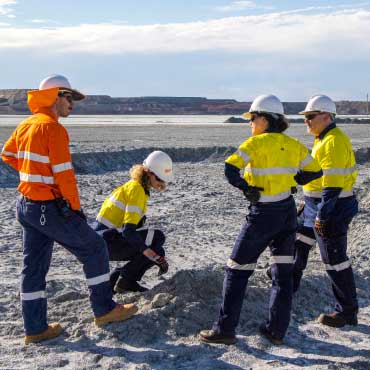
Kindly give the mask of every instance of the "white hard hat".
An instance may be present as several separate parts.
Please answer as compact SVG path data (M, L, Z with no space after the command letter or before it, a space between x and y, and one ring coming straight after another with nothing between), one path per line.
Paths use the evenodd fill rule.
M280 100L274 95L260 95L255 98L248 112L244 113L243 117L247 118L251 118L253 113L266 113L273 114L284 115L284 109L282 104Z
M154 151L148 155L148 157L144 160L143 165L156 175L157 177L166 182L173 181L173 173L172 162L171 158L167 154L162 151Z
M308 102L306 106L304 111L298 113L302 115L311 112L325 112L330 113L335 115L336 113L336 108L335 104L332 100L332 99L325 95L314 95Z
M66 77L60 75L54 74L56 75L51 75L42 80L39 86L39 90L44 90L59 87L61 92L63 90L66 92L70 92L72 95L72 99L76 101L79 101L85 99L85 95L74 89L72 89L71 85Z

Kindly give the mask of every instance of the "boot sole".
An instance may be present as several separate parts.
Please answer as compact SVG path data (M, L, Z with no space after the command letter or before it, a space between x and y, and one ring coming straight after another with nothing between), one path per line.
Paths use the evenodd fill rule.
M230 339L208 339L200 335L200 341L206 343L215 344L219 344L232 345L236 343L237 341L237 339L236 338Z
M110 323L117 322L125 321L127 320L137 313L138 309L138 307L134 307L132 308L126 312L124 316L110 318L102 319L95 318L95 320L94 321L96 326L101 327L106 325Z

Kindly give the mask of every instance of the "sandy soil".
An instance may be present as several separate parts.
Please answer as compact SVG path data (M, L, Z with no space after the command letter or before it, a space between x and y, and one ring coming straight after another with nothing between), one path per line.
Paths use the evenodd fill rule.
M217 314L220 301L224 265L246 213L246 204L242 196L227 184L223 176L223 159L227 151L219 149L237 145L242 139L245 128L235 127L226 130L216 127L215 131L202 127L194 131L188 127L157 129L119 127L112 132L96 128L87 135L78 127L69 127L74 152L89 151L90 157L77 157L79 168L78 180L84 209L92 222L103 200L113 188L128 179L127 169L131 161L141 161L150 147L168 147L179 161L175 163L176 181L165 193L153 193L148 210L149 223L162 229L167 234L166 249L170 265L170 272L159 279L154 268L144 278L144 284L153 289L143 294L129 294L116 297L122 302L137 302L140 308L139 313L130 321L100 329L93 325L87 294L87 289L81 267L74 258L57 244L49 274L47 291L50 321L60 321L66 330L63 336L43 344L24 346L22 340L23 330L19 299L19 275L21 264L21 230L14 218L15 199L17 192L12 174L3 172L0 188L0 273L0 369L159 369L301 369L354 369L363 370L370 369L370 277L369 266L370 218L369 169L367 161L359 166L360 176L356 187L361 209L352 225L349 236L349 248L356 277L360 307L359 326L340 329L323 327L314 321L321 312L331 311L333 304L331 289L317 249L312 252L301 289L295 298L292 318L285 345L276 348L258 335L258 326L267 316L269 282L264 273L270 255L264 252L250 281L239 327L238 344L233 346L199 344L196 334L199 330L210 327ZM349 128L359 147L367 148L369 133L361 125ZM107 161L101 152L106 145L106 150L141 149L126 152ZM7 133L5 129L0 129L0 142L4 141ZM125 166L121 165L122 156L126 158ZM164 141L155 141L158 136Z

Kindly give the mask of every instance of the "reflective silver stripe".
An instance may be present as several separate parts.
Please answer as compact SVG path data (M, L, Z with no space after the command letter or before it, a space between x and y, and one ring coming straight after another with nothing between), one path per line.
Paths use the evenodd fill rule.
M109 273L105 273L107 274L96 276L97 277L87 279L87 282L88 286L92 286L97 285L104 282L109 281L110 274Z
M261 195L259 202L275 202L283 200L287 198L291 195L291 191L290 190L279 194L273 195Z
M228 267L232 269L241 270L251 270L251 271L255 270L256 267L256 263L248 264L241 265L231 259L228 259L227 264Z
M270 259L270 265L273 264L291 264L295 261L294 260L293 256L271 256Z
M5 156L9 156L12 157L17 158L17 154L13 152L4 151L4 149L1 154Z
M301 169L308 165L309 164L313 161L313 157L309 154L304 158L306 159L304 159L300 162L299 167Z
M250 159L250 157L243 151L239 149L236 152L236 154L243 158L243 160L247 163L249 163Z
M321 198L322 196L322 191L313 191L303 190L304 195L313 198ZM345 191L341 191L340 195L339 193L339 198L344 198L349 197L354 195L354 192L352 188L351 190Z
M37 292L27 293L20 293L21 300L26 301L32 300L41 299L46 297L45 291L35 291Z
M304 195L312 198L321 198L322 196L322 191L311 191L303 189L303 191Z
M115 229L120 232L122 232L122 227L120 228L115 225L112 223L107 219L100 215L99 214L96 218L97 222L98 221L109 228L111 228Z
M19 172L20 180L26 182L36 182L48 184L54 184L54 177L38 175L27 174L25 173Z
M57 173L69 170L73 168L71 162L67 162L52 166L52 169L54 173Z
M141 207L135 206L126 206L126 212L131 212L139 214L141 216L143 216L143 213L141 209L139 208Z
M297 233L296 236L296 240L298 240L310 246L314 246L316 243L316 239L309 238L309 237L304 235L300 233Z
M330 270L341 271L346 269L350 267L351 265L351 264L350 260L348 260L336 265L325 264L325 266L326 270Z
M153 229L148 229L148 232L146 237L145 244L146 246L150 246L151 245L153 241L154 233L155 230Z
M22 158L42 163L50 163L49 157L47 156L40 155L36 153L34 153L27 151L18 151L18 158Z
M323 169L323 174L326 175L345 175L352 174L355 170L356 172L356 166L354 166L350 168L337 168Z
M246 167L245 170L246 172L251 173L255 175L271 175L290 174L296 174L298 170L298 167L281 167L261 168L256 168Z
M126 211L126 205L122 202L112 195L109 199L113 204L123 211Z

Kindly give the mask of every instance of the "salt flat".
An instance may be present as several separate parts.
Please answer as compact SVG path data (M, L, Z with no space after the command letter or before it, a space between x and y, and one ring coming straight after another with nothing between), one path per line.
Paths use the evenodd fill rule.
M317 248L312 253L301 289L295 298L292 318L285 345L281 347L272 346L258 335L258 324L267 317L269 281L263 272L268 262L269 252L264 253L250 282L239 326L239 342L233 346L199 344L196 335L199 330L210 327L217 314L221 296L223 268L247 211L247 204L239 192L226 183L223 174L223 160L228 147L236 147L249 133L249 128L241 125L177 126L163 124L154 126L125 126L83 127L79 125L68 127L79 173L78 178L83 207L92 222L103 200L113 188L128 180L128 165L142 161L148 148L169 148L178 160L175 164L176 181L163 193L153 193L148 207L149 224L162 229L167 236L166 249L170 265L169 273L159 279L154 268L144 278L144 284L154 289L142 294L129 294L116 297L121 302L138 302L140 312L130 321L100 329L94 327L81 267L74 258L57 244L48 278L49 318L53 321L60 321L65 328L64 336L42 344L24 347L22 340L23 330L19 299L19 275L22 257L20 228L14 218L16 191L13 174L2 172L0 203L0 274L0 369L161 369L296 369L365 370L370 368L370 278L369 263L370 225L369 163L365 160L359 167L360 174L356 189L360 203L360 213L353 222L349 235L349 248L356 277L360 307L359 326L340 329L323 327L314 321L321 312L330 311L333 305L332 293ZM343 128L351 137L356 149L367 148L370 137L370 128L365 125L352 125ZM309 144L312 140L301 125L293 125L287 132ZM0 126L0 145L4 142L13 128ZM100 152L123 151L108 163ZM89 156L83 157L81 152L88 152ZM120 162L126 158L125 167Z

